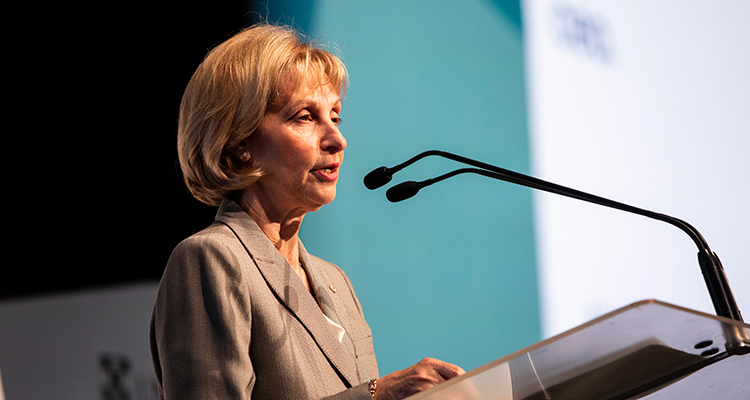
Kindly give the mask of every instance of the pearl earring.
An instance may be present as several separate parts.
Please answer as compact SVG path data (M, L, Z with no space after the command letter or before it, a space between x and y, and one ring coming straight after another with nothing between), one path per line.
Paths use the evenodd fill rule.
M243 152L242 156L245 160L249 158L249 154L246 150L245 152Z

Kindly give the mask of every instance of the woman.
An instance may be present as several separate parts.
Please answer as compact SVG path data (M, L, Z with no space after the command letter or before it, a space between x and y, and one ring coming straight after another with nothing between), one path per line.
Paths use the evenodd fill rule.
M159 288L151 326L151 347L160 398L173 399L211 398L226 399L401 399L464 372L460 367L430 358L406 369L379 378L371 334L348 277L337 266L308 254L297 237L304 215L334 200L339 171L347 143L338 126L347 77L343 63L330 53L302 42L290 28L258 24L239 33L210 52L189 83L181 104L178 134L178 149L185 182L196 199L219 208L214 224L179 244L170 258Z

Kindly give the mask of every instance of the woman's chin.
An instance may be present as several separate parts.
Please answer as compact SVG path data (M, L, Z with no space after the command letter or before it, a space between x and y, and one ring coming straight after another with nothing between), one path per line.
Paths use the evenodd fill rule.
M335 188L332 190L328 190L321 192L317 193L313 196L307 196L307 200L308 208L310 212L317 211L325 205L329 204L334 200L336 196Z

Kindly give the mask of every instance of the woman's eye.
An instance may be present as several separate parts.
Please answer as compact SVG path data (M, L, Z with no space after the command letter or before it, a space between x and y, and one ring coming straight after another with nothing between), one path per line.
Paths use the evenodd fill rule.
M298 120L307 121L311 121L312 119L312 115L308 113L302 113L304 114L300 114L297 118Z
M342 120L340 116L339 117L339 112L338 112L334 110L334 111L331 112L331 121L338 125Z

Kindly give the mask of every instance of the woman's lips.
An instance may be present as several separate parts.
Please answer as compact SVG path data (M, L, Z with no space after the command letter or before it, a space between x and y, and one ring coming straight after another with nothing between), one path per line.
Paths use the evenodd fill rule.
M338 176L338 172L340 164L339 163L335 163L311 170L311 173L327 181L333 181L337 180Z

